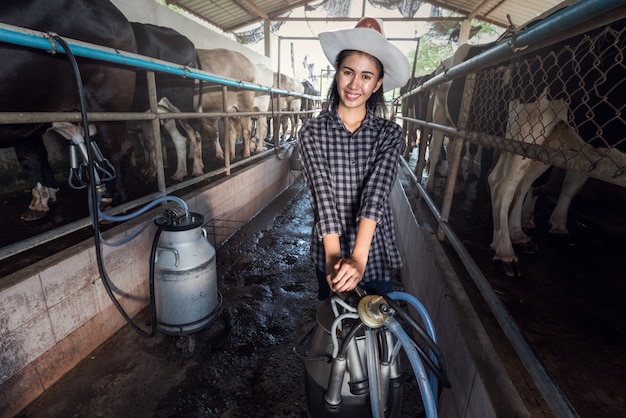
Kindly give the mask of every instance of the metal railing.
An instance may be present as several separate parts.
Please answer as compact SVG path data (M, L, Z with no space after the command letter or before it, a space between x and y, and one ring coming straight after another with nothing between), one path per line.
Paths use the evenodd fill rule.
M146 71L148 87L148 91L156 92L155 72L193 79L220 86L223 96L229 89L242 89L268 93L280 102L281 98L289 96L320 102L320 97L232 79L197 69L153 58L67 38L63 38L75 56L86 58ZM259 117L264 116L275 118L284 116L303 115L311 115L320 109L296 111L269 110L265 112L202 112L160 113L146 109L148 112L88 112L89 122L116 121L152 121L155 147L160 149L161 128L159 123L153 122L165 119L178 119L223 118L227 124L228 119L243 116ZM224 135L226 155L223 167L178 183L166 185L164 163L162 159L157 159L157 186L155 191L111 209L111 214L117 214L147 203L156 197L165 195L220 175L229 175L231 170L277 153L281 149L294 146L290 143L279 143L276 132L274 138L274 148L231 164L232 157L229 153L228 135ZM0 23L0 42L11 44L28 49L42 50L52 54L64 53L63 49L53 38L52 34ZM28 239L0 248L0 261L90 225L90 219L86 218L62 226ZM0 124L50 123L55 122L70 122L81 123L81 112L0 112ZM149 94L150 109L157 109L157 94Z

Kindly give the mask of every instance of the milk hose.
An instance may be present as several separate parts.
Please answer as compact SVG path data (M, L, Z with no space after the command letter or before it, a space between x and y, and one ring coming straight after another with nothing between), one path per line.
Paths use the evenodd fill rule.
M416 349L416 345L400 325L394 318L390 317L384 322L387 327L401 343L403 348L412 367L420 390L427 418L437 417L436 403L434 395L429 384L425 369Z
M433 323L427 311L422 303L412 295L404 292L392 292L386 295L393 300L405 301L415 308L422 320L429 335L431 340L435 343L435 347L439 350L439 348L436 344L437 341ZM443 368L443 374L445 375L446 368L445 367L445 362L437 360L435 354L431 351L430 357L433 362L437 361L440 368ZM433 371L430 377L430 383L434 392L437 385L437 378ZM443 355L439 357L443 360Z
M149 331L146 331L137 325L123 308L115 296L111 288L111 282L104 266L101 244L101 234L99 224L99 216L103 215L99 209L95 211L92 210L94 203L98 208L100 200L102 187L100 179L95 169L94 162L94 147L92 147L91 138L89 134L89 126L85 101L83 84L77 62L67 43L58 35L54 35L54 40L58 42L65 52L70 62L75 79L78 91L78 95L86 144L89 172L93 174L92 179L89 183L90 200L89 201L92 224L94 231L95 247L98 270L103 282L106 291L115 306L130 326L142 336L147 337L153 337L156 332L156 326L157 322L155 306L154 285L154 263L150 262L150 270L149 285L151 313L151 325ZM154 260L158 239L162 228L159 228L153 241L150 261ZM185 211L187 214L187 208L185 204Z
M415 349L419 355L436 376L445 388L450 388L451 386L447 376L447 369L443 355L440 349L434 340L411 316L408 312L404 311L394 298L404 297L396 294L391 298L389 294L383 296L390 307L408 323L418 334L424 341L431 351L431 356L427 356L419 345L413 342ZM425 315L426 323L430 322L430 331L434 337L434 330L426 312L423 309L420 313ZM408 296L405 297L413 302L417 300ZM437 386L436 381L433 377L434 384L433 388Z
M378 366L380 362L379 354L373 335L374 331L370 328L366 326L365 331L365 337L367 354L368 376L369 380L370 402L372 413L374 418L384 418L384 408L382 394L380 370Z

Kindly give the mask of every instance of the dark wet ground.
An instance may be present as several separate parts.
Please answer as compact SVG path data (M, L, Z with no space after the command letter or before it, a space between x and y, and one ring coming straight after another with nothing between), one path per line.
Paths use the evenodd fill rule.
M22 417L304 417L308 415L305 400L303 363L293 352L293 347L315 323L317 286L308 254L308 241L312 220L306 186L299 180L232 237L217 248L217 264L218 286L223 298L221 315L206 328L191 335L196 346L190 358L184 358L181 345L189 339L159 334L150 339L141 337L128 326L124 327L17 416ZM414 377L406 371L402 416L419 416L422 410ZM148 316L144 311L138 323L145 323Z

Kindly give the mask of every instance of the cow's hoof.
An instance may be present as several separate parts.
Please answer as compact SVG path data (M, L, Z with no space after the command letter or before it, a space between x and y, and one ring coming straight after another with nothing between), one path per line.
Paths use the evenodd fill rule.
M24 221L29 221L27 222L38 220L44 218L48 213L48 211L43 211L39 210L27 209L21 216L20 214L20 219Z
M511 277L521 277L521 272L518 261L508 261L506 262L500 259L493 258L494 263L498 268L504 272L506 276Z
M517 250L526 254L535 254L539 252L539 250L538 245L532 240L525 242L516 243L512 244L516 247Z

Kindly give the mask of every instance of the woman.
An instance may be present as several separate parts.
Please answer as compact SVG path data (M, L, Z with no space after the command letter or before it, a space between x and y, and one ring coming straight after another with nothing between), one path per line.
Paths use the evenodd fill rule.
M380 19L364 18L352 29L321 33L319 37L323 51L336 70L335 77L328 96L329 112L308 121L299 133L299 151L314 213L314 225L311 240L311 253L320 287L318 298L323 301L332 292L345 292L353 290L358 285L366 289L375 288L384 292L392 291L392 275L402 264L395 242L394 223L388 199L396 178L398 158L403 134L400 125L376 115L381 110L384 116L384 92L404 85L409 79L409 63L403 53L386 40Z

